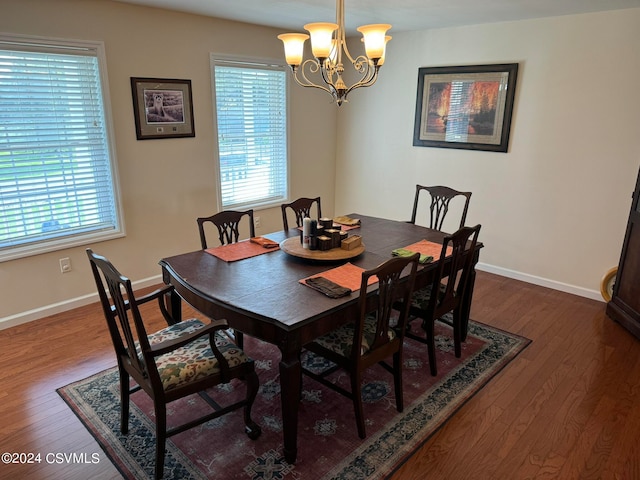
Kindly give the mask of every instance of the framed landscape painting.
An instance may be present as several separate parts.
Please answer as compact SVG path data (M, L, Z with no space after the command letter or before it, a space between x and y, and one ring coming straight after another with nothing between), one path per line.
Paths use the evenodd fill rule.
M166 138L189 137L195 137L191 85L191 80L165 79L131 77L131 82L137 140Z
M419 69L413 145L417 146L507 152L518 68L517 62L509 64L479 65L446 67L425 67Z

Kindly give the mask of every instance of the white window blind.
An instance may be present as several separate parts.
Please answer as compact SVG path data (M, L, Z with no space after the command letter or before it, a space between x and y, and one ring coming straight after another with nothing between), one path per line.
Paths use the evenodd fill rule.
M249 207L282 203L287 197L288 178L287 169L287 79L284 67L224 61L213 59L217 128L220 189L220 200L223 208Z
M69 246L120 234L120 225L114 174L104 110L98 44L62 44L0 38L0 207L0 261Z

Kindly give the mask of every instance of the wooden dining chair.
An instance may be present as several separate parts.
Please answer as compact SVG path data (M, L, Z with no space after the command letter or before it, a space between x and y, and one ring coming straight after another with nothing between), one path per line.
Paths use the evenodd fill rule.
M316 203L316 213L317 215L316 220L321 218L321 197L311 198L302 197L290 203L281 204L283 223L283 227L285 231L289 229L289 226L287 214L287 210L290 209L294 212L296 221L296 226L300 228L303 224L303 219L306 217L312 218L311 213L312 206Z
M358 433L360 439L366 436L361 389L362 375L367 368L379 364L393 374L396 400L396 408L401 413L403 408L402 368L403 364L403 343L409 304L404 302L395 327L390 324L391 315L395 301L409 302L415 281L419 254L408 257L394 257L375 268L362 273L359 302L359 315L352 322L322 336L304 347L308 350L332 362L336 365L320 373L302 367L303 373L352 400L354 407ZM341 367L349 373L351 386L349 391L330 381L327 377ZM374 276L378 277L378 289L368 296L368 280ZM411 266L408 277L400 277L407 265ZM389 356L394 358L391 366L385 361Z
M464 192L456 190L446 186L428 186L416 185L416 190L413 208L410 223L415 224L417 219L417 213L420 195L424 190L430 197L429 212L430 210L429 221L429 227L436 230L442 230L442 226L449 209L450 202L456 197L463 196L465 200L459 224L459 229L465 225L468 209L472 192Z
M410 318L406 333L407 337L427 344L430 367L430 371L433 376L437 376L434 325L437 320L450 324L453 329L455 356L459 358L461 354L461 345L466 325L462 324L464 306L463 301L469 294L468 290L473 284L473 265L478 236L481 224L474 227L463 227L454 233L445 237L433 280L430 286L417 290L413 293L409 312ZM411 328L415 318L420 319L424 336L413 332ZM447 255L448 246L453 250Z
M237 211L229 210L220 212L208 217L197 218L197 220L202 248L203 250L208 248L205 231L205 226L208 222L214 224L218 231L220 244L224 245L237 242L239 240L240 232L239 234L240 223L243 217L247 216L249 220L249 227L250 237L256 237L255 232L254 213L253 208L245 211Z
M245 432L252 439L258 439L262 430L251 418L251 411L259 386L253 360L221 333L228 327L226 320L219 320L206 324L197 319L174 322L165 306L165 297L172 292L173 287L167 286L144 296L136 297L129 279L121 274L105 257L96 254L90 249L86 250L116 355L120 382L121 421L120 429L123 434L128 433L130 394L141 389L153 400L156 432L155 479L162 478L163 474L166 438L189 429L240 408L244 409ZM197 393L214 409L205 415L172 428L167 428L167 405L177 400ZM221 407L205 391L211 387L231 383L246 383L246 395L243 399ZM158 302L159 309L168 326L156 332L148 333L140 311L140 306L154 300ZM137 384L130 388L130 377Z
M202 249L204 250L208 248L205 231L207 223L212 223L217 229L219 236L219 241L221 245L225 245L238 242L240 234L239 232L241 220L246 216L249 220L249 232L250 238L255 237L255 232L254 213L253 208L245 211L237 211L229 210L220 212L208 217L203 217L197 218L197 221ZM244 343L243 340L243 333L233 329L229 329L228 332L234 339L238 346L242 347Z

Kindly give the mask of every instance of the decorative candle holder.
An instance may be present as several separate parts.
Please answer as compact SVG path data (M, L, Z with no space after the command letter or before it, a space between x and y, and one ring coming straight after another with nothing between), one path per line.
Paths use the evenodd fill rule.
M332 229L333 227L333 219L329 218L320 218L318 221L319 225L321 225L325 230L328 229Z

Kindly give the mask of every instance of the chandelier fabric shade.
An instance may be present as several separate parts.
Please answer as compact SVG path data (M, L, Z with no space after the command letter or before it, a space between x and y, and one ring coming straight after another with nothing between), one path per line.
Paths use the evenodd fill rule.
M277 37L283 41L286 61L291 68L293 76L297 83L305 87L318 88L330 94L338 106L347 101L347 96L353 89L372 86L377 79L379 69L384 64L386 45L391 38L386 32L392 27L388 24L376 24L361 26L356 29L363 35L362 39L366 54L353 57L347 48L344 18L344 0L337 0L336 11L336 23L310 23L303 26L310 34L294 33L281 34ZM344 70L343 57L350 62L360 78L350 86L346 85L343 78ZM307 39L310 39L313 58L304 59L304 46ZM310 76L322 79L321 83L314 82Z

